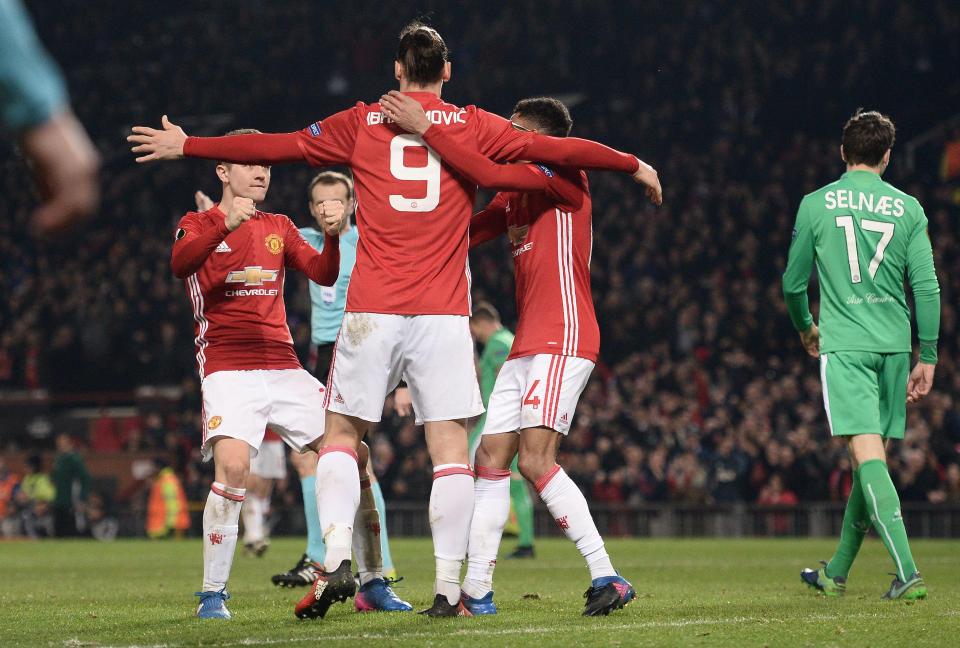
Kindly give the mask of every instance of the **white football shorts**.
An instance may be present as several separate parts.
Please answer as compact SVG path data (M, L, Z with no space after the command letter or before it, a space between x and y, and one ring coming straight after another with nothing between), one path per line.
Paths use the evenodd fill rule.
M270 440L261 442L258 454L254 455L251 448L250 474L266 479L282 480L287 477L286 454L285 445L283 441Z
M305 446L324 434L324 385L303 369L282 369L277 370L251 370L219 371L205 377L201 385L203 405L203 459L208 462L212 457L212 440L218 437L229 437L245 441L250 445L253 457L258 453L268 424L294 450L302 452Z
M483 410L474 362L474 348L466 316L448 315L405 315L347 312L344 317L334 351L327 396L327 408L331 411L373 422L381 421L385 398L403 378L409 386L417 425L427 422L464 419L479 415Z
M489 400L483 434L497 434L535 427L546 427L566 435L569 431L578 401L586 386L595 364L584 358L547 354L539 354L507 360L501 368Z

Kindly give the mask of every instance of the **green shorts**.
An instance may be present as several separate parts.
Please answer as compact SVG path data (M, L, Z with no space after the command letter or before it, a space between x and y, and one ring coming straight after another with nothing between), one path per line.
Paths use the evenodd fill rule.
M910 367L910 353L880 353L861 351L839 351L820 355L820 363L824 405L832 436L848 436L862 434L879 434L885 439L903 439L906 419L906 388Z

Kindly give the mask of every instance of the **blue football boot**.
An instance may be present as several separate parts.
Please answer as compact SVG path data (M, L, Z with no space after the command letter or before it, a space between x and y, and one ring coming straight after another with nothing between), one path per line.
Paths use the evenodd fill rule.
M461 593L461 601L464 607L474 616L485 615L494 615L498 612L496 606L493 601L493 591L489 591L483 597L477 598L470 597L464 592Z
M200 597L200 602L197 609L196 617L206 619L210 618L227 619L231 619L232 615L226 607L225 603L230 597L225 588L219 591L198 592L194 595Z
M355 609L359 612L383 611L388 612L401 612L412 611L412 606L398 597L385 579L379 578L371 581L360 587L354 599L355 603Z

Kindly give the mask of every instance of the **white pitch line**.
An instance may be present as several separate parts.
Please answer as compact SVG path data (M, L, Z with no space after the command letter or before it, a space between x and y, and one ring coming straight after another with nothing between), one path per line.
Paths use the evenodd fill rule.
M795 618L743 617L733 617L718 619L692 619L672 621L651 621L635 623L605 624L603 630L632 630L720 625L731 625L745 623L784 623L795 622ZM466 628L443 632L445 637L492 637L510 635L532 635L553 633L562 628L552 627L485 629L481 628L471 629ZM327 635L322 638L323 642L388 639L396 639L437 638L437 632L405 632L400 635L396 633L361 633L345 635ZM257 638L241 639L233 642L209 644L218 648L258 645L275 645L316 642L318 637L299 637L283 639ZM872 613L857 613L855 614L832 614L804 615L805 620L828 621L871 618L895 618L891 615ZM184 644L156 644L147 645L103 646L99 648L173 648ZM942 617L958 616L958 612L944 612L936 615ZM84 645L73 643L65 642L65 645Z

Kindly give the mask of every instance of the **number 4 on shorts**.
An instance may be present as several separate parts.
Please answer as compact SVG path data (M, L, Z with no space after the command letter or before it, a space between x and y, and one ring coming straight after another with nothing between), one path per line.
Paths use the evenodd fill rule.
M522 405L531 405L533 409L537 409L539 406L541 401L539 397L533 395L541 380L537 379L532 384L523 400Z

